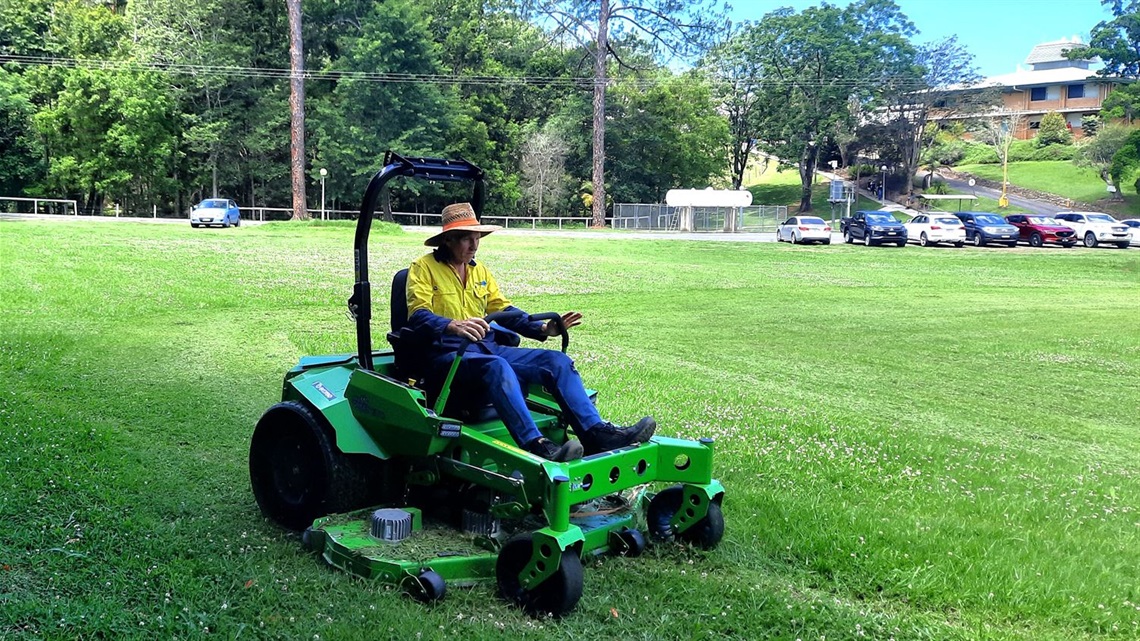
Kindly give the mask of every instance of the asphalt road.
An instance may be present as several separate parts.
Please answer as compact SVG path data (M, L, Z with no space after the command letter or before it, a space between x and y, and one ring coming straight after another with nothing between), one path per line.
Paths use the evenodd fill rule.
M1010 204L1023 208L1031 213L1052 215L1068 209L1045 202L1027 199L1013 194L1007 194ZM977 186L971 187L968 182L949 178L943 176L942 178L950 188L961 193L984 196L995 199L1000 198L1000 190ZM968 204L963 204L964 211Z

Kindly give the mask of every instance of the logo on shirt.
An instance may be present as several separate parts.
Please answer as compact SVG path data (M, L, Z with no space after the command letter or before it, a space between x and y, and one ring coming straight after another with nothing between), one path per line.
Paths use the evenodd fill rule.
M487 281L485 280L481 281L478 284L482 286L487 286Z

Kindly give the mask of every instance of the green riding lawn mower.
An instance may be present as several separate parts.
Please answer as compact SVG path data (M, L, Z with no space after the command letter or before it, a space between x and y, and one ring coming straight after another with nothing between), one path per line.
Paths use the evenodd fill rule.
M368 271L368 237L376 205L389 180L399 177L473 184L471 202L479 213L484 191L482 170L463 160L404 158L389 151L383 167L368 184L355 232L355 286L348 306L356 324L358 351L354 354L303 357L284 377L282 401L268 409L258 422L251 440L249 464L253 492L262 513L285 528L303 532L302 542L331 565L358 576L394 584L427 603L444 598L447 588L494 580L503 596L533 614L561 616L574 608L583 591L583 556L608 553L637 556L649 541L684 541L703 548L713 548L723 537L722 486L713 476L713 439L685 440L657 435L647 442L564 463L550 461L521 450L484 400L483 408L449 387L464 350L460 350L440 392L431 395L415 381L417 337L408 334L404 286L406 270L395 275L391 290L392 349L373 350L371 336L371 290ZM527 390L527 404L543 435L560 444L567 439L567 423L552 395L538 386ZM562 323L557 312L533 316ZM565 352L569 334L560 325Z

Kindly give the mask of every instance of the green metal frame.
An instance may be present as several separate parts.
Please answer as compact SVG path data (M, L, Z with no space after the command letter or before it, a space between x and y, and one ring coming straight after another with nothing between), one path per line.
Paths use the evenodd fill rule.
M681 533L705 517L710 502L719 501L725 489L712 476L714 449L712 439L696 441L657 436L646 443L563 463L545 460L519 449L500 420L470 426L428 408L425 392L389 374L394 370L392 350L377 350L371 355L375 371L364 370L352 354L303 359L284 379L283 399L307 402L324 415L334 429L339 450L411 461L410 483L429 485L450 478L485 487L512 499L493 507L495 517L516 520L539 509L547 525L532 532L535 552L520 574L521 585L528 590L556 572L563 553L570 549L581 556L623 551L625 545L617 534L637 525L638 511L601 518L572 518L572 506L651 483L683 484L686 499L671 523ZM380 543L369 535L368 509L358 513L318 519L305 537L329 564L359 576L409 586L420 572L433 570L450 583L464 585L494 578L497 543L488 539L485 553L448 554L427 560L402 559L400 544ZM537 388L528 391L528 402L539 429L551 438L565 439L566 423L549 394ZM416 506L395 506L414 512L414 532L423 531L422 517Z

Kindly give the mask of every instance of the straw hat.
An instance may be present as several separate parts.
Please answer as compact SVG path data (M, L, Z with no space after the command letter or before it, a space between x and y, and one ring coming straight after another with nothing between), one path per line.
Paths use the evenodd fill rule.
M424 244L427 246L436 247L442 243L443 238L448 232L457 231L471 231L480 232L482 236L501 229L499 225L492 225L480 224L470 203L463 202L449 205L442 210L442 231L427 239Z

